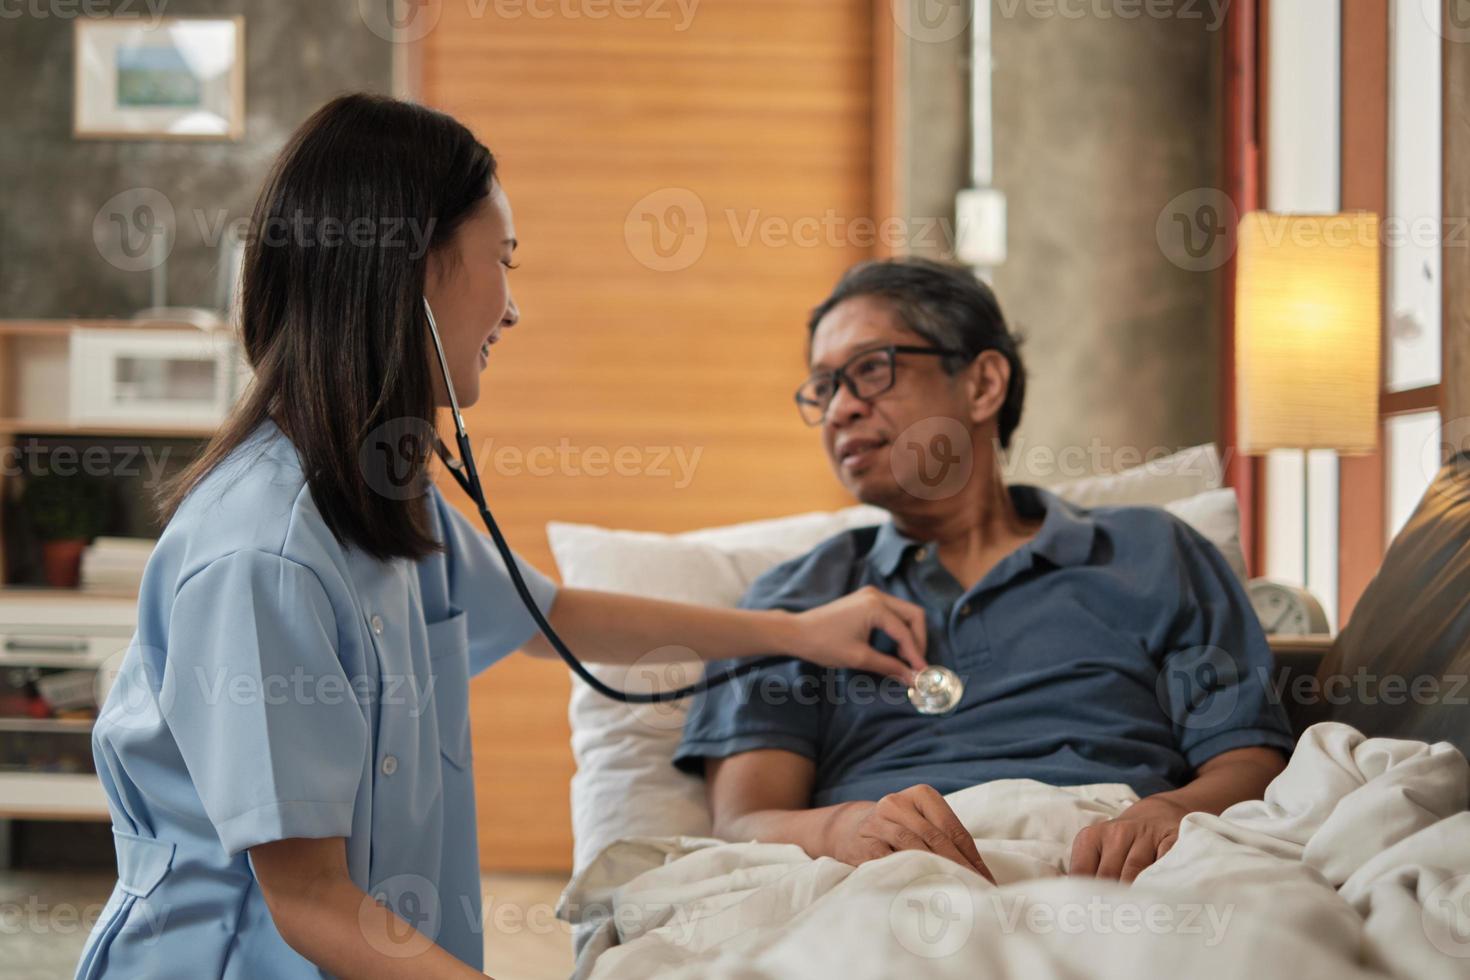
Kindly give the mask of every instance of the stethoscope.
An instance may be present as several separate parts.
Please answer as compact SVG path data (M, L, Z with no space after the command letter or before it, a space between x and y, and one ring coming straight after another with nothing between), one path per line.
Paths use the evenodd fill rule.
M441 440L435 437L435 450L452 476L473 502L503 561L521 601L539 629L569 669L599 694L616 701L639 704L651 704L678 700L702 693L765 666L790 659L782 654L755 658L717 673L708 673L698 682L674 689L651 692L628 692L611 687L591 673L567 646L547 620L534 600L507 541L487 505L435 318L426 296L423 303L447 394L449 398L459 457L455 458ZM965 690L962 680L948 667L931 665L918 673L907 694L910 701L920 713L931 715L945 714L957 706Z

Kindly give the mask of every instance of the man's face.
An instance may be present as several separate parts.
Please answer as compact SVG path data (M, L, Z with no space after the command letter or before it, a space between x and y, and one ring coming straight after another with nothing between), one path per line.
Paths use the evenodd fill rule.
M891 510L903 510L917 500L903 488L916 486L917 468L925 464L921 453L907 452L895 443L918 423L927 422L914 432L929 428L936 419L951 419L948 428L973 434L969 377L965 371L953 376L945 373L941 357L899 354L895 361L894 387L867 402L856 397L844 384L835 392L822 425L823 446L841 483L861 501ZM905 327L890 302L880 297L859 296L841 302L822 318L812 336L810 371L833 371L860 353L892 344L932 347L932 343ZM970 445L955 448L969 454Z

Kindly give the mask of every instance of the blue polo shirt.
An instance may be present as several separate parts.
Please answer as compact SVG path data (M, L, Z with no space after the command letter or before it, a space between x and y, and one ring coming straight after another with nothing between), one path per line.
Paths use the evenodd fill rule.
M786 749L816 762L813 806L872 799L924 782L945 793L1001 778L1028 778L1055 785L1125 782L1143 797L1188 783L1199 766L1222 751L1270 745L1289 753L1294 743L1283 708L1270 694L1271 652L1243 588L1217 549L1189 526L1160 509L1129 506L1081 510L1038 488L1014 485L1009 491L1020 515L1044 520L1037 534L966 591L939 561L934 548L900 534L891 523L844 532L758 578L741 604L747 608L805 611L871 584L927 610L929 662L950 667L964 680L964 696L952 714L923 716L910 705L902 683L863 672L827 669L792 659L763 668L693 699L674 764L700 774L705 760L761 749ZM879 632L880 649L893 650L891 642Z

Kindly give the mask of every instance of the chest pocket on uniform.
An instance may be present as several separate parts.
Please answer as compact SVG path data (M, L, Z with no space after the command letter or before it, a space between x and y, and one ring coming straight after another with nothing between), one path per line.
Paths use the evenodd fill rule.
M464 769L469 762L471 749L468 710L468 664L467 617L462 610L443 620L427 624L430 667L433 678L433 704L438 724L441 753L455 768Z

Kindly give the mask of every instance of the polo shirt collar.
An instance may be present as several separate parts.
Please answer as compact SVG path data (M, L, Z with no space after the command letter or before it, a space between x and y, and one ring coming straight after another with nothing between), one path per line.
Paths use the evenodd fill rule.
M1025 517L1042 516L1043 522L1036 536L1025 547L1059 568L1084 564L1091 555L1097 530L1096 523L1090 513L1061 499L1049 491L1027 485L1012 485L1007 489L1019 513ZM894 575L909 552L924 543L900 533L891 520L881 525L867 559L874 570L887 579Z
M1031 543L1032 551L1058 567L1069 567L1085 564L1091 555L1097 532L1097 523L1089 511L1078 507L1048 491L1035 487L1018 485L1011 488L1013 500L1022 514L1044 513L1043 525Z

